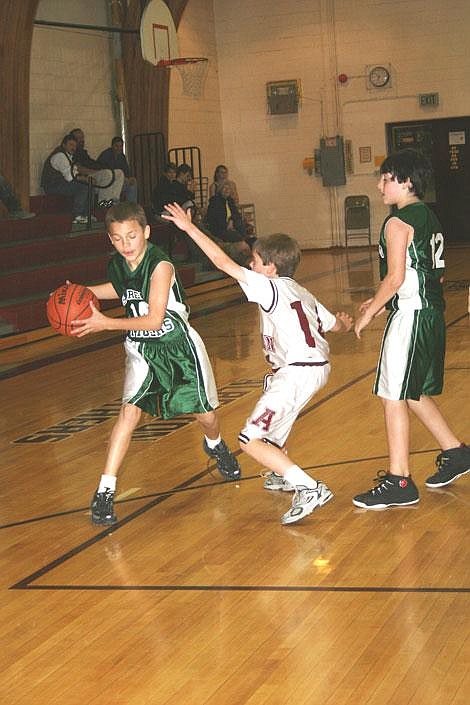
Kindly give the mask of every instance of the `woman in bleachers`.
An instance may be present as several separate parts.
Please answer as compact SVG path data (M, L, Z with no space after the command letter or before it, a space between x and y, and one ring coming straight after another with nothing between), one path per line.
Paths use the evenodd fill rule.
M212 235L223 243L230 244L232 253L231 256L239 262L245 264L247 260L251 258L251 249L246 239L246 233L240 212L232 196L232 188L229 181L222 181L218 185L215 195L210 198L207 211L206 220L207 225Z
M217 187L224 182L229 183L231 190L231 196L237 207L239 203L239 198L236 185L233 180L228 179L228 168L224 165L221 164L216 167L214 174L214 180L209 189L209 197L215 196L217 192Z

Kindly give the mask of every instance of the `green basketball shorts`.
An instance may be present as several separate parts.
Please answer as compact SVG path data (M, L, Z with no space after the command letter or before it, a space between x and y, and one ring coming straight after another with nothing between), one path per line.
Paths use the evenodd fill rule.
M164 420L182 414L204 413L215 409L219 405L216 386L211 365L204 344L197 332L189 326L186 332L178 341L167 344L161 341L139 342L126 339L124 344L126 355L126 366L123 396L123 403L133 404L153 415L160 414Z
M388 318L383 336L373 393L382 398L394 400L412 399L419 400L422 395L433 396L441 393L443 386L446 330L443 311L436 309L428 309L404 311L400 310L393 311Z

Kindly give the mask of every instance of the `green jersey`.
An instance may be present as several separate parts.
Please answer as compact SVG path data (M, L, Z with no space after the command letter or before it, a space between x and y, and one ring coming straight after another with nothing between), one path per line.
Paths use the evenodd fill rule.
M118 253L113 256L108 266L108 276L126 311L126 317L132 318L147 315L149 308L148 303L151 279L155 269L160 262L164 261L173 264L165 252L149 242L144 257L136 269L132 271L129 267L124 257ZM127 331L127 338L136 341L174 343L186 333L188 326L189 309L185 303L185 293L175 270L175 280L170 290L168 303L162 327L158 330Z
M419 201L408 205L400 209L386 218L382 226L379 241L380 269L380 278L383 279L387 273L387 249L385 235L386 225L390 218L396 217L414 228L414 238L407 249L406 260L405 279L395 295L387 304L388 309L417 310L427 308L444 309L444 303L441 279L444 273L444 239L441 226L436 216L425 203Z

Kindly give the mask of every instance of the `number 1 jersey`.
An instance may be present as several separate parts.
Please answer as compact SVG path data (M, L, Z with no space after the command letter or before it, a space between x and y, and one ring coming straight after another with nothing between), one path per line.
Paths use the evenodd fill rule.
M329 330L336 324L336 317L320 304L312 294L290 277L280 277L272 278L245 268L246 282L239 282L248 300L259 304L260 322L263 350L270 365L275 369L288 365L323 365L329 361L329 347L323 333Z

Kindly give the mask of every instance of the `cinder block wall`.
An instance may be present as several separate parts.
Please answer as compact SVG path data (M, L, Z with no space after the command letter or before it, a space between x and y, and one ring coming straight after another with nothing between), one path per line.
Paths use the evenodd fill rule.
M178 28L178 36L180 55L187 57L207 57L209 60L205 77L202 94L198 97L184 96L182 80L176 68L171 70L169 120L169 147L193 145L199 146L201 153L203 174L208 177L210 184L216 164L224 163L225 157L222 129L222 117L220 99L218 73L218 63L213 0L189 0Z
M117 124L113 111L111 59L111 40L110 34L85 30L53 28L36 25L33 36L31 63L30 116L30 134L31 194L40 193L40 175L44 159L61 140L64 134L75 127L80 127L85 131L87 148L91 156L96 158L101 151L110 144L112 137L116 134ZM72 3L59 0L40 0L36 19L104 26L108 25L105 0L78 0Z

